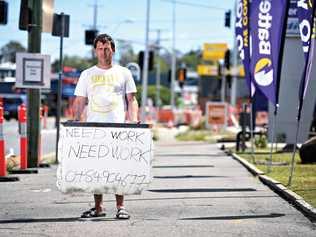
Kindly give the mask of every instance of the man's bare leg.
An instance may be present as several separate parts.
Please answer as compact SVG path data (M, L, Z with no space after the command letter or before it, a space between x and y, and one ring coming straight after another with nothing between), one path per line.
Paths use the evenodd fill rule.
M95 194L94 197L96 211L97 213L101 213L102 211L102 207L103 195L101 194Z
M129 213L127 211L124 207L124 196L122 195L116 195L116 203L118 211L117 210L116 218L119 219L129 219L130 217Z
M122 207L124 207L124 196L122 195L115 195L116 197L116 204L118 209Z

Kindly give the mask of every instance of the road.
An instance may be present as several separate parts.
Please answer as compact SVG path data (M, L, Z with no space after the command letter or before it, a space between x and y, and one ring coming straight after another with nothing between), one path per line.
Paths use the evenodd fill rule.
M13 183L0 183L1 194L0 199L0 236L106 236L168 237L253 236L261 237L272 236L297 236L312 237L316 236L316 228L314 224L291 205L276 194L254 177L239 163L218 149L216 145L212 144L189 142L169 142L155 144L155 157L152 170L154 179L149 188L140 195L126 196L126 206L132 216L129 221L118 221L113 218L115 214L115 204L113 195L106 194L104 198L104 205L107 215L104 221L87 221L83 222L78 220L80 213L93 205L92 194L78 193L63 195L56 189L56 166L46 169L40 169L38 174L20 176L21 181Z
M20 154L20 142L18 130L18 124L17 120L13 119L9 120L11 121L4 121L4 127L3 129L5 142L5 146L6 154L12 153L12 152L16 155ZM41 133L42 139L42 150L43 154L47 154L53 152L55 152L56 136L56 130L54 127L54 118L51 117L47 119L47 128L45 129L43 128Z

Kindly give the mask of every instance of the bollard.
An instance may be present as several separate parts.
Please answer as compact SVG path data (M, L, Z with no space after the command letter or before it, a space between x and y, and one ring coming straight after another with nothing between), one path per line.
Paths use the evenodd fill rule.
M41 168L48 168L51 166L47 163L42 163L42 141L41 137L42 127L42 121L45 119L44 116L45 111L44 113L45 108L41 107L40 110L40 128L39 139L38 144L39 142L38 151L38 159L37 166Z
M23 170L27 169L27 122L27 115L26 106L23 104L21 104L18 108L18 119L20 126L20 169Z
M6 176L7 172L6 171L6 167L5 152L5 148L3 132L3 107L0 107L0 176L2 177Z
M39 137L38 144L39 144L38 147L38 159L37 164L38 168L40 166L42 153L41 146L42 142L41 141L41 132L42 128L43 114L43 108L41 105L40 110L40 120L39 127L40 125L39 131L39 135L38 139Z
M25 174L38 173L38 170L34 169L28 169L27 166L27 117L27 109L25 105L26 104L21 104L18 108L18 120L19 124L20 144L20 170L15 169L10 171L10 173L19 174Z
M42 108L43 123L43 128L46 129L47 129L47 125L48 111L48 106L46 105L45 104Z
M18 181L20 179L17 177L7 177L7 168L5 154L5 145L3 131L3 121L4 123L3 114L3 108L4 107L0 106L0 182Z

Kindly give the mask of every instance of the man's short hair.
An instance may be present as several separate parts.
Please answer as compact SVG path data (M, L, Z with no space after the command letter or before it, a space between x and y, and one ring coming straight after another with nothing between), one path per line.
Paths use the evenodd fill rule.
M94 43L93 44L95 49L98 42L104 43L103 44L108 42L109 43L110 43L111 48L113 51L114 53L115 49L115 45L114 41L111 36L110 36L107 34L102 34L98 35L94 40Z

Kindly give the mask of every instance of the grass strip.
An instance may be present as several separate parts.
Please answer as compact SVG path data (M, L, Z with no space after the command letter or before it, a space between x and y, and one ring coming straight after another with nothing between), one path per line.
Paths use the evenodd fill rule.
M316 207L316 164L301 164L301 162L298 153L295 157L295 168L291 187L288 188L304 198L304 200L310 204L314 207ZM262 171L266 172L266 175L280 182L285 186L287 186L290 173L290 166L292 155L292 153L274 153L272 156L272 161L271 172L267 174L267 164L270 158L269 154L255 154L255 166ZM242 157L248 161L248 162L252 163L252 159L251 154L247 153L238 153L238 155Z

